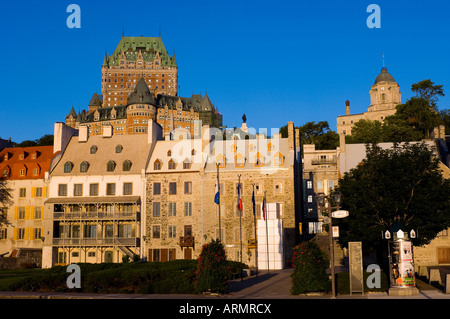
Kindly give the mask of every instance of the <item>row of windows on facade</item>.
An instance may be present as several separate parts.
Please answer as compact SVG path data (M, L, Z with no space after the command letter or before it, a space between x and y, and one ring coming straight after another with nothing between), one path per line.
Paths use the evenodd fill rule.
M100 226L93 224L86 224L82 225L76 224L60 224L59 227L59 238L82 238L81 235L83 235L83 238L98 238L100 234L104 238L110 238L114 237L125 238L130 238L135 237L135 229L132 224L121 224L117 225L113 224L108 224Z
M71 173L73 169L74 165L72 162L68 161L64 164L64 173ZM106 165L106 171L111 172L115 171L116 163L112 160L110 160ZM84 161L80 163L80 172L87 172L90 166L89 162L85 161ZM125 160L122 164L122 171L130 171L132 163L128 160Z
M125 87L134 89L137 86L135 85L128 85ZM111 86L109 83L108 85L104 84L103 87L106 88L111 88ZM165 85L163 83L161 86L162 89L165 89ZM159 87L158 83L156 86L155 84L155 89L158 89ZM114 88L118 88L117 83L116 85L115 83ZM121 83L120 88L124 88L124 84L123 86ZM172 88L171 84L170 86L169 84L168 88ZM150 90L152 87L152 85L149 85ZM111 98L108 98L108 101L111 101ZM161 92L162 94L166 94L166 93ZM171 95L169 94L167 94L167 95Z
M20 153L18 157L19 160L23 160L28 157L29 153L27 152L22 152L24 153ZM13 154L8 152L4 154L3 159L4 161L8 161L12 156L12 155ZM31 154L31 159L36 159L41 153L39 151L35 151L37 152Z
M274 181L274 190L275 194L283 194L283 181ZM255 195L262 195L264 194L262 182L252 182L255 187ZM169 182L168 191L169 195L177 195L177 182ZM153 195L161 195L161 182L154 182L153 184L152 191ZM184 184L184 194L192 194L192 182L187 180ZM225 195L225 188L224 183L219 183L219 192L221 196ZM243 189L244 185L242 182L235 184L235 190L234 195L237 195L237 189L239 183L240 189Z
M110 84L111 80L112 79L106 79L105 77L104 82L109 82ZM116 77L114 80L115 84L116 82L117 84L118 80ZM120 82L124 83L124 79L120 79ZM165 83L165 80L163 79L162 78L161 83ZM157 79L154 81L157 83L159 83L159 80ZM125 82L132 82L131 79L127 79L129 80ZM147 82L151 83L151 79L148 79ZM171 81L169 78L168 83L172 83L172 79ZM136 82L136 79L133 79L133 82ZM158 76L157 74L156 76ZM163 76L164 78L164 75Z
M177 217L177 202L168 202L168 209L167 213L169 217ZM161 202L152 202L152 217L161 217ZM184 206L183 213L186 218L192 216L192 202L185 202L181 204ZM263 208L262 203L258 202L259 203L255 203L255 214L257 218L260 218L262 213ZM283 203L276 203L276 209L277 218L282 218L282 209ZM244 217L245 209L239 210L236 204L235 213L235 217ZM226 207L223 203L221 206L221 215L222 217L226 215ZM218 218L218 210L216 210L216 218ZM250 213L253 214L253 211Z
M43 232L42 228L14 228L13 231L13 240L42 240L42 232ZM8 229L4 228L0 230L0 240L7 240L8 238Z
M46 197L46 187L32 187L31 190L31 196L32 198L37 197ZM27 188L19 188L19 198L25 198L27 195Z
M176 235L184 235L184 237L189 237L193 235L186 232L186 228L182 232L178 231L176 225L168 225L166 230L167 238L171 239L175 239L179 236ZM151 239L159 239L162 237L161 234L162 227L159 225L151 225ZM240 243L241 239L241 230L239 227L235 227L232 231L232 236L231 240L236 243ZM222 228L222 238L227 238L224 228ZM219 238L219 230L217 227L216 232L216 238ZM242 238L245 238L244 229L242 229ZM250 231L253 233L249 235L254 237L254 231ZM187 229L192 229L191 227Z
M99 196L99 183L90 183L89 186L89 196ZM132 195L133 191L133 186L131 182L124 182L123 185L123 190L122 195ZM106 195L116 195L116 183L106 183ZM73 184L73 196L83 196L83 184ZM67 188L67 184L58 184L58 196L67 196L68 194Z
M145 73L128 73L128 77L138 77L138 78L142 77L146 77L148 75ZM115 76L113 77L122 76L127 76L123 74L125 73L119 73L121 74L116 73L115 72L113 76L112 73L104 73L103 76L111 76L109 77ZM168 77L175 77L175 74L168 73ZM159 74L157 73L152 75L159 77ZM162 72L161 77L165 77L165 73L163 73ZM148 77L152 76L149 73Z
M27 169L25 165L24 164L25 168L23 168L19 169L19 176L26 176L28 171L28 167ZM7 168L6 167L3 171L3 177L9 177L11 173L11 170ZM40 172L40 169L38 168L34 168L33 171L33 176L38 176Z

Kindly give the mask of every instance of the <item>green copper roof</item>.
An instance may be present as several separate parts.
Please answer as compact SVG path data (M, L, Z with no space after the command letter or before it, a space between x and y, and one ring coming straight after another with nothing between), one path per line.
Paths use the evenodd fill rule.
M160 37L140 37L122 37L119 43L111 56L104 60L109 66L118 65L120 56L124 52L127 61L135 61L141 51L144 61L153 61L157 51L160 57L162 66L177 67L175 55L172 58L168 53Z

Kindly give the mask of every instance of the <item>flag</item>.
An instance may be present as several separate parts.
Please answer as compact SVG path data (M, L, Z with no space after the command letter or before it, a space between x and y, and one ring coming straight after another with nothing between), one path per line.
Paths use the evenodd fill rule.
M215 187L215 193L214 202L219 205L220 203L220 193L218 184L216 184Z
M255 192L253 188L252 198L253 212L254 216L255 214Z
M263 218L265 221L266 217L265 215L266 211L266 197L264 194L263 202L262 206L264 207L262 207L263 213Z
M238 183L237 190L238 194L237 201L237 209L240 211L242 211L242 206L241 191L241 187L240 183Z

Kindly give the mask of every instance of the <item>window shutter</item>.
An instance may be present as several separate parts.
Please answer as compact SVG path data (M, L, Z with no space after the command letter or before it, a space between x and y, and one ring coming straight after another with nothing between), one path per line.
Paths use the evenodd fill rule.
M36 190L35 186L34 188L33 186L31 192L31 197L34 198L35 198Z
M153 251L152 249L148 249L148 261L151 262L153 261Z
M17 240L17 229L18 228L14 227L13 232L13 240Z
M41 218L43 221L44 217L44 210L45 206L42 206L41 209Z
M29 219L30 206L26 206L25 209L25 218L24 218L25 220Z
M35 214L35 208L34 206L30 206L30 212L31 212L30 216L30 220L34 220Z
M47 187L43 187L42 196L43 197L47 197Z
M18 206L15 206L14 209L14 220L18 220ZM13 229L16 230L16 229L17 228Z

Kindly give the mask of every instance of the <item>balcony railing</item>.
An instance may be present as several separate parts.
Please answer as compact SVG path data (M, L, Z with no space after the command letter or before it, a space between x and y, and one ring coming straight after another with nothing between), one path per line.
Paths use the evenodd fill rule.
M139 220L140 214L139 212L129 212L115 211L113 212L54 212L53 215L54 219L57 220L65 219L76 220L83 219L81 220L92 219L121 219L132 220L136 219Z
M131 237L133 238L127 237L114 237L110 238L53 238L53 246L135 246L140 247L140 238Z
M312 165L331 164L337 164L337 158L338 157L334 156L331 158L324 158L312 159L311 162Z
M180 246L183 247L194 247L195 240L193 236L180 236Z

